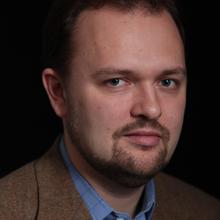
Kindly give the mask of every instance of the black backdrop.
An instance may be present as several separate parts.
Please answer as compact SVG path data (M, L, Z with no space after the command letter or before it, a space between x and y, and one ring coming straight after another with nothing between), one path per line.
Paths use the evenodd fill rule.
M3 176L15 169L43 154L51 144L61 129L60 121L54 115L42 86L40 77L41 69L40 61L41 47L41 28L50 3L48 0L16 1L9 1L7 5L1 5L3 19L3 23L1 27L1 44L1 123L0 168L0 176ZM217 8L214 4L208 5L199 0L199 5L196 5L196 1L185 0L180 3L180 7L183 18L186 31L186 53L189 77L188 98L185 121L181 138L177 149L173 158L165 171L178 177L192 184L217 197L220 198L220 180L219 176L220 160L218 152L220 146L219 141L220 136L218 127L220 118L219 113L219 83L218 79L219 71L219 35L217 34L219 27Z

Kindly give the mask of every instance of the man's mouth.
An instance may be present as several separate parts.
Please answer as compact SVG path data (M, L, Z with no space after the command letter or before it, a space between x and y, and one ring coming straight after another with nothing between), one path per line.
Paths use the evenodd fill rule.
M124 136L128 141L134 144L142 146L151 147L157 146L160 142L161 138L161 134L159 132L151 130L152 131L136 130L138 131L133 131L126 134Z

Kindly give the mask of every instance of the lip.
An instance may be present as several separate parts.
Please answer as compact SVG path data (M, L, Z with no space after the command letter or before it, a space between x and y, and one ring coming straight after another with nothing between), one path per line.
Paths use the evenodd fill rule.
M151 130L152 131L146 131L141 130L137 131L133 131L124 135L125 138L130 142L136 145L144 146L148 147L152 147L156 146L160 143L161 135L159 132Z

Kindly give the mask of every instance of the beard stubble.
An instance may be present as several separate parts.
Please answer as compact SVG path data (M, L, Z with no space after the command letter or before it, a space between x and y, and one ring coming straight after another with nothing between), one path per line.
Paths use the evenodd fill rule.
M74 113L71 119L67 124L67 131L72 143L72 144L88 164L99 173L110 180L116 182L122 186L126 187L133 188L139 187L147 183L147 181L156 175L159 171L165 167L167 163L166 158L168 146L168 142L170 138L170 134L167 128L161 125L155 120L148 120L145 118L139 118L134 123L130 123L115 131L112 136L113 141L112 152L112 156L110 160L107 160L100 157L91 150L92 146L87 147L84 141L85 138L80 131L80 122L78 114ZM136 129L145 128L145 127L157 130L161 133L162 146L155 146L156 148L158 147L156 155L151 161L147 161L140 166L137 160L132 154L127 151L130 146L122 145L119 143L121 138L125 134ZM142 153L148 154L147 151ZM101 149L105 149L104 145Z

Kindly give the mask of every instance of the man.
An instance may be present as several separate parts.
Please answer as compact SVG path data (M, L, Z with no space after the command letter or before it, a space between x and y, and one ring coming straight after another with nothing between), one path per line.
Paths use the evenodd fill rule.
M53 108L57 115L62 118L64 131L62 136L58 138L51 150L44 156L2 179L0 183L0 219L93 219L97 220L122 219L187 220L185 219L216 220L220 218L220 206L219 202L202 192L180 181L159 172L169 161L176 147L181 130L185 110L187 80L182 30L176 15L176 10L172 1L126 1L102 0L85 1L57 0L54 5L48 18L46 26L44 55L45 67L42 75L43 83Z

